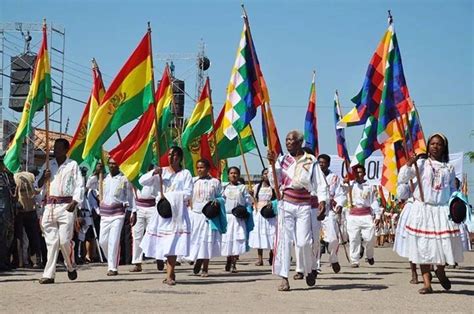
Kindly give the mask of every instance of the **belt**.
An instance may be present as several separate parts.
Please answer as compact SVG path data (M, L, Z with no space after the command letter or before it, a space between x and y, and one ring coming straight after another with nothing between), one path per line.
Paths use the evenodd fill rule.
M100 212L101 216L114 216L123 215L125 212L125 207L121 204L118 203L109 205L101 203L100 206Z
M152 207L156 205L156 199L144 199L136 198L135 202L137 206L148 207Z
M369 207L353 207L355 208L351 208L349 214L350 212L350 215L358 216L371 215L372 213L372 209Z
M62 204L71 203L73 200L72 196L48 196L46 202L48 204Z
M283 200L294 204L303 205L311 205L311 196L309 192L307 190L303 189L299 190L293 189L285 189L283 192Z

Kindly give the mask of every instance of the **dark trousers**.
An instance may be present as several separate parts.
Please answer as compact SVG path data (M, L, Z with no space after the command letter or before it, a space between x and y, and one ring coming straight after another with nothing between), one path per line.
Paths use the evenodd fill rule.
M132 258L132 240L133 242L132 233L132 229L130 226L130 220L131 212L127 210L125 217L125 221L121 232L120 245L120 265L127 265L131 264Z
M19 212L15 218L15 239L23 242L23 227L25 231L29 242L29 251L30 255L35 255L38 259L41 257L40 242L40 231L38 219L36 211L31 211L27 212ZM17 253L22 254L22 251Z

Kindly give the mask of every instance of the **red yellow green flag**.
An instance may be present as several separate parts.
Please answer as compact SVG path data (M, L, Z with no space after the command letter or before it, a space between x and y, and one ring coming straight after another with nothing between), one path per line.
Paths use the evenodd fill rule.
M93 63L93 84L91 94L89 98L76 131L72 140L68 155L72 159L80 164L85 160L82 156L87 135L88 130L105 94L105 89L100 71L94 58ZM86 161L89 166L93 166L95 158L87 158Z
M140 116L148 109L150 104L154 103L153 86L151 36L151 31L148 31L113 81L105 94L103 99L92 121L87 135L82 157L85 159L88 155L97 156L101 156L101 147L120 127Z
M204 157L201 143L205 145L204 150L208 150L210 146L207 141L213 140L206 135L204 142L202 141L203 137L202 136L212 130L213 123L212 118L212 105L211 103L209 77L205 83L199 100L194 109L187 125L182 135L182 145L185 155L185 167L190 171L193 176L197 175L196 168L196 161Z
M168 65L166 65L162 78L159 85L158 89L155 94L156 104L156 116L158 123L159 147L159 156L162 157L166 154L167 150L173 145L172 130L170 126L173 116L172 110L173 98L173 90L172 88L170 71Z
M52 92L51 77L50 62L47 47L47 28L46 24L43 24L43 34L42 43L36 58L32 79L28 95L25 102L21 118L14 137L10 143L4 157L4 165L12 172L17 172L20 168L21 153L24 140L32 130L32 121L36 112L40 110L48 103L52 100Z

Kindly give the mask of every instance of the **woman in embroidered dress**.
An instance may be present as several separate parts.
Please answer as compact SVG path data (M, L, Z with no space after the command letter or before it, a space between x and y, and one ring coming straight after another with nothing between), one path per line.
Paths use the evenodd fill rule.
M223 188L223 198L225 199L225 203L227 223L227 232L222 235L222 241L221 256L227 256L227 262L225 268L226 271L237 272L236 262L240 254L244 254L247 250L247 232L246 219L238 218L232 214L232 210L239 205L247 207L252 205L251 197L248 192L247 187L239 182L240 174L240 169L236 167L230 167L228 170L229 183Z
M157 167L140 177L139 182L142 186L155 186L159 191L162 185L164 197L169 201L172 214L171 218L164 218L159 214L155 215L147 229L141 244L145 256L154 258L160 260L167 260L167 276L162 283L170 285L176 285L175 268L177 256L185 256L189 255L190 240L190 222L187 207L193 193L193 187L192 176L188 170L182 168L181 164L183 157L183 152L180 147L174 146L169 149L169 167ZM157 198L157 203L161 198L161 193Z
M277 217L269 218L264 218L259 211L270 202L276 198L275 192L270 185L268 177L268 169L264 169L261 174L262 178L259 184L254 187L254 198L255 200L253 216L254 224L254 229L249 234L249 247L257 249L258 259L255 265L258 266L263 266L263 250L270 250L269 257L269 262L272 266L273 255L274 239L277 221Z
M405 244L406 256L413 264L420 264L424 285L419 291L420 295L432 293L430 268L432 264L438 266L435 272L442 286L446 290L451 289L451 283L445 273L445 264L453 265L464 260L459 228L449 217L449 208L448 203L451 195L455 190L455 172L453 166L449 164L449 155L448 142L445 136L439 133L435 133L428 140L428 159L420 159L413 157L400 170L399 183L406 183L417 178L414 165L415 161L419 169L423 194L420 193L420 182L415 182L414 201L412 205L405 224L406 236L403 240ZM420 196L424 195L424 203Z
M202 212L205 205L210 201L215 201L220 195L222 190L220 181L214 178L209 175L210 165L209 161L205 159L199 159L196 164L197 172L198 176L193 178L194 185L193 189L192 208L190 212L191 228L191 244L190 253L187 259L195 261L194 269L194 273L197 274L202 270L201 277L208 277L208 270L209 262L211 258L220 256L221 242L221 233L217 230L213 230L211 223L207 217Z

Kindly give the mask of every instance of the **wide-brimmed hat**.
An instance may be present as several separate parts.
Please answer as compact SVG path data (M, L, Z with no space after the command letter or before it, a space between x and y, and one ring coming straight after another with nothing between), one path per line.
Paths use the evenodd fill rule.
M202 212L208 219L212 219L218 216L219 216L220 211L220 207L218 203L215 201L210 201L203 207Z
M172 216L172 211L170 202L165 198L161 198L158 202L156 206L157 206L157 210L159 215L163 218L171 218Z
M242 205L239 205L232 209L232 214L236 217L242 219L247 219L248 217L248 213L246 207Z
M276 216L274 210L273 211L273 206L272 202L270 202L264 206L260 211L260 213L264 218L268 219L273 218Z

